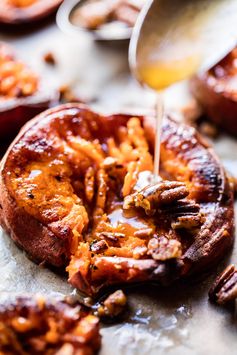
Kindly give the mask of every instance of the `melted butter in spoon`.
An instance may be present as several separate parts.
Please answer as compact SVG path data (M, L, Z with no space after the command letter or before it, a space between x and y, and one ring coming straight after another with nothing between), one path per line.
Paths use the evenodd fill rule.
M196 56L189 56L184 59L180 60L176 59L176 60L164 62L160 61L153 62L141 64L139 66L137 74L138 80L156 91L161 91L165 89L171 85L176 82L181 81L189 77L196 72L199 66L199 58Z

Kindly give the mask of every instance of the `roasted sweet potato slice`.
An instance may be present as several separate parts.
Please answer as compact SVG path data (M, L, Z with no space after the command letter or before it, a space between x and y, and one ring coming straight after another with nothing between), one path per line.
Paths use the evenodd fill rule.
M101 339L99 332L99 322L98 318L90 314L89 310L80 305L69 305L66 300L54 299L47 299L42 296L37 295L35 296L20 296L6 300L0 302L0 350L1 354L30 355L51 355L55 354L60 355L92 355L97 353L100 347Z
M22 25L28 23L32 23L40 20L48 16L56 11L56 10L62 2L62 0L46 0L48 1L42 0L1 0L0 5L0 24L15 25Z
M194 96L202 106L205 114L219 127L233 135L237 135L237 67L236 63L237 59L237 48L235 48L222 60L207 72L195 77L191 81L191 90Z
M26 125L12 144L1 163L0 198L0 220L3 227L11 236L15 242L25 250L38 262L44 262L57 266L67 266L70 282L86 294L94 295L102 288L111 284L154 281L166 284L191 273L206 269L223 256L233 243L233 193L223 168L213 151L197 133L194 128L179 124L167 117L164 122L161 145L161 178L155 182L153 177L154 117L133 117L129 115L116 115L104 116L92 111L86 106L75 104L67 104L44 112Z
M57 100L58 94L55 89L48 87L46 88L46 83L25 64L18 60L15 56L13 49L5 43L0 42L0 139L2 140L14 137L24 123L42 111L48 108L53 101Z

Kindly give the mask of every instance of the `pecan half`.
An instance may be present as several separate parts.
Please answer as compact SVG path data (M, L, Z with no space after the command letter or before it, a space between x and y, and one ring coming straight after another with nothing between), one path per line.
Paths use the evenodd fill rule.
M165 237L161 236L163 237L155 238L155 237L150 240L148 244L148 252L147 254L152 256L153 259L156 260L164 261L169 259L173 259L181 257L182 253L181 243L178 240L174 239L169 239Z
M199 227L205 220L204 216L200 212L200 208L199 204L195 203L195 201L189 200L183 200L179 201L171 207L167 208L166 212L172 220L171 225L173 229L191 229Z
M185 183L180 182L176 181L162 181L155 184L146 187L139 191L127 196L124 201L123 209L129 209L135 207L144 209L147 215L152 215L160 208L167 205L184 198L188 196L189 192L187 188Z
M237 270L236 266L232 264L227 267L217 278L214 283L209 292L209 296L210 300L217 303L221 305L223 305L230 302L235 300L237 297Z

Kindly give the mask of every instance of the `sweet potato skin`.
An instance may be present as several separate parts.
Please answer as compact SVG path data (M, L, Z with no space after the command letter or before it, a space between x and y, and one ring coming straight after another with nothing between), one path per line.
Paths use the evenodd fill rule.
M69 252L69 247L68 240L60 240L45 226L31 216L25 213L24 209L18 207L16 202L9 194L6 188L2 187L1 183L0 223L7 233L9 233L14 241L19 247L28 252L29 256L37 263L41 263L41 262L58 267L64 266L70 255ZM3 205L4 207L4 217L2 211Z
M154 260L150 258L135 260L131 258L99 256L94 259L94 269L87 275L88 270L83 267L69 279L71 283L85 293L93 295L103 287L113 283L122 283L144 281L158 281L163 284L167 284L182 276L208 268L223 256L233 243L234 216L233 211L233 194L224 170L214 152L194 129L185 125L179 125L174 121L168 118L164 121L161 154L162 168L170 179L183 181L189 184L191 197L199 202L208 217L201 229L186 249L181 259L164 262ZM3 227L20 246L34 259L39 262L44 262L58 267L67 265L70 255L69 247L71 239L71 228L62 229L62 221L50 223L40 221L37 216L26 210L9 183L10 176L15 162L23 166L28 158L33 160L40 156L51 156L54 151L60 152L61 146L57 135L66 131L75 133L78 128L86 135L83 125L84 120L90 123L102 136L117 130L118 126L125 125L131 115L112 115L105 117L93 112L84 105L72 104L67 104L46 111L25 125L8 150L1 163L0 182L0 222ZM154 144L154 117L140 117L152 151ZM86 242L83 254L83 265L88 263ZM117 273L118 268L123 269L123 273Z
M189 165L193 173L191 180L194 185L193 191L191 187L191 192L199 202L204 201L214 203L215 208L212 213L213 206L210 209L210 219L206 220L203 228L197 236L192 244L185 253L182 258L185 265L185 272L189 269L188 273L195 272L203 269L220 259L231 246L233 242L234 230L234 219L233 196L225 171L214 151L196 130L185 125L182 129L177 130L177 124L173 121L163 126L163 133L162 143L166 146L167 150L164 154L174 145L174 151L179 149L178 157ZM149 117L145 125L152 141L154 142L154 122ZM176 140L172 137L176 136ZM176 142L179 141L179 146Z
M202 106L207 117L215 123L219 127L230 134L236 136L237 134L237 102L234 97L230 97L225 95L225 93L219 92L212 87L208 85L207 80L204 75L203 77L196 77L192 79L191 86L191 90L194 95L198 101Z
M208 71L194 77L190 83L190 88L193 95L202 106L204 114L220 128L232 135L237 135L237 98L236 89L232 87L233 83L237 81L237 73L235 67L234 61L237 55L237 50L236 48L231 52L221 61Z
M9 140L10 138L14 138L21 128L26 122L34 117L51 106L52 102L57 101L58 94L55 92L42 97L41 94L36 94L33 100L31 99L33 98L16 99L9 105L4 104L1 108L1 102L0 105L0 140Z

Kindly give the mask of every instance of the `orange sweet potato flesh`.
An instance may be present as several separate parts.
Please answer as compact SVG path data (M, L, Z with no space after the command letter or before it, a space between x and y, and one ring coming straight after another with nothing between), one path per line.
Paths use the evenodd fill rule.
M237 48L234 48L228 55L212 68L208 71L200 75L194 77L191 81L191 91L203 108L204 113L219 127L232 135L237 135L237 68L236 64L237 56Z
M58 97L58 93L55 89L48 87L48 84L35 73L24 63L18 60L15 55L13 48L4 42L0 42L0 139L6 141L16 136L22 126L30 119L51 106L52 102L56 101Z
M56 10L62 2L62 0L46 0L48 1L42 0L2 0L0 3L0 24L9 25L22 25L28 23L33 23L42 19L48 16L56 11Z
M199 206L202 217L201 225L191 229L187 226L178 230L170 221L174 209L181 205L174 202L152 215L147 215L141 208L123 209L124 198L134 192L140 180L144 181L144 172L149 174L153 170L154 118L116 114L105 116L94 112L84 105L74 104L67 104L44 112L26 124L12 144L1 163L0 192L0 223L17 244L22 248L36 261L67 268L70 283L86 294L94 296L104 287L115 284L151 281L167 284L181 277L206 269L222 257L231 246L233 241L233 194L224 170L214 152L194 129L186 125L181 125L167 117L163 125L161 148L161 175L164 180L176 181L181 194L180 204L193 208Z

